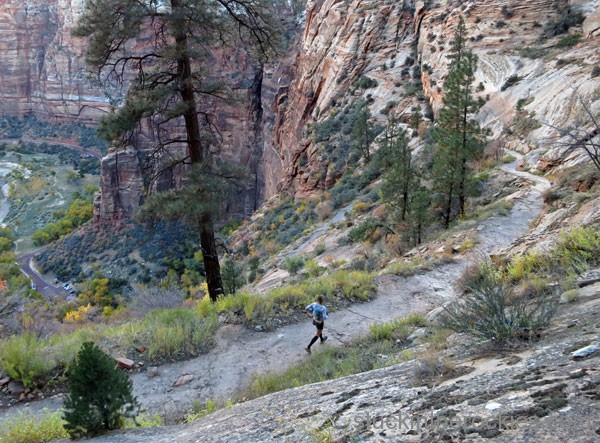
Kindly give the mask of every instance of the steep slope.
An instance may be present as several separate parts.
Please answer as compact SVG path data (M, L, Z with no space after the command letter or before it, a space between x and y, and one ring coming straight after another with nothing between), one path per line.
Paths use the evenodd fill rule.
M407 121L414 105L418 105L425 117L430 117L429 104L436 112L441 105L443 80L446 72L449 41L460 13L465 17L470 46L480 59L476 76L484 88L481 94L488 101L480 113L480 120L497 137L515 125L518 105L536 119L537 124L506 138L503 142L523 152L537 150L537 167L549 168L563 152L554 148L555 133L541 123L565 127L582 115L579 100L596 103L598 78L591 74L596 64L599 34L595 26L598 7L597 2L540 0L519 4L503 0L422 2L348 1L326 0L308 3L305 30L289 86L282 87L275 101L276 117L272 146L279 154L281 165L268 165L270 171L281 171L280 189L292 189L300 196L331 187L341 172L320 154L319 145L308 130L311 125L339 112L346 106L360 100L366 100L375 119L384 122L386 112L393 110ZM563 23L569 7L587 19L571 30L581 32L581 42L571 47L557 44L569 33L555 37L545 36L544 29L554 23ZM266 195L272 195L277 189L268 185ZM371 79L371 83L360 82L361 78Z

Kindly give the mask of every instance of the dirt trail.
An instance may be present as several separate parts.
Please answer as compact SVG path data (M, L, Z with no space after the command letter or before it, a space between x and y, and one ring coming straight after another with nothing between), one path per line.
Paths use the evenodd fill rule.
M211 399L224 400L233 397L239 390L250 382L252 374L256 372L279 371L297 362L318 354L320 348L318 344L314 346L315 352L309 357L303 350L313 333L313 328L308 321L300 324L287 325L270 332L256 332L237 325L225 325L219 329L216 336L217 346L207 354L191 360L159 366L159 375L150 379L145 372L132 375L135 394L150 413L171 417L179 416L191 407L193 401ZM488 254L501 249L516 241L528 231L530 222L539 215L542 205L541 193L551 185L546 179L524 172L516 171L517 161L501 167L505 171L530 180L534 185L521 191L515 199L515 204L508 216L490 218L478 223L475 231L479 233L478 253L472 253L466 258L408 278L386 275L376 278L377 297L369 302L334 311L327 320L325 332L331 339L323 346L341 346L355 337L365 334L373 321L385 321L400 317L416 311L426 312L455 296L453 283L467 265L481 257L481 252ZM37 410L44 406L53 409L62 406L61 399L48 399L28 406ZM185 374L194 378L183 386L173 387L174 383ZM511 152L518 159L520 154Z

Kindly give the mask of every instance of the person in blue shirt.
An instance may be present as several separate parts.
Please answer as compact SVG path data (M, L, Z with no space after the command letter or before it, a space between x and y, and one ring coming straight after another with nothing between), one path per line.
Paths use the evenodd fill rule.
M307 306L303 311L303 312L311 317L313 321L313 324L316 328L316 335L312 339L308 346L305 349L307 353L311 354L311 347L319 338L321 344L327 340L327 336L323 336L322 334L324 327L324 321L328 316L326 307L323 304L323 296L318 294L316 301Z

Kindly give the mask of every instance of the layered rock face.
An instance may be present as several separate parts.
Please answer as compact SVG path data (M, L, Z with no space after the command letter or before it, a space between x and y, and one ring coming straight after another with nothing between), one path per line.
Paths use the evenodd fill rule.
M306 135L306 125L325 118L335 102L360 93L352 85L363 74L379 81L378 87L369 91L372 109L380 109L400 90L393 85L403 78L403 65L411 52L411 45L414 40L413 15L409 2L362 1L358 0L347 2L336 0L310 1L307 5L306 26L289 84L280 85L274 105L276 118L272 143L281 160L281 180L277 189L269 185L266 190L267 195L292 187L298 195L308 195L313 190L330 186L335 172L328 169L328 165L322 164L317 153L317 148ZM309 160L305 167L298 167L298 158L304 154ZM312 172L324 170L326 174L318 174L323 180L316 180ZM386 63L386 71L378 69Z
M583 0L566 1L545 0L517 3L504 0L416 2L320 0L307 3L306 27L289 81L283 75L274 104L275 116L272 149L278 153L279 162L270 162L267 167L281 175L281 182L267 182L267 196L287 188L299 196L306 196L331 186L339 174L319 156L317 143L308 136L307 127L344 108L340 105L361 99L368 101L372 115L383 125L386 117L381 111L387 108L406 118L417 103L424 110L424 104L409 92L416 68L421 71L422 93L435 113L442 107L443 83L447 70L450 41L460 14L465 18L470 46L479 58L477 80L485 86L481 95L488 99L478 118L497 138L514 120L518 103L541 123L565 127L581 117L580 100L593 103L599 80L590 74L597 59L599 2ZM563 150L554 148L548 141L555 133L546 125L513 139L512 146L525 152L540 148L539 165L553 165ZM553 48L562 36L541 38L545 24L563 19L566 8L581 12L585 20L569 32L582 32L582 41L573 47L565 47L559 51ZM377 86L364 90L355 86L360 75L377 81ZM309 160L301 165L298 159L302 156Z
M84 0L5 0L0 5L0 114L18 116L33 114L44 119L63 121L80 121L86 123L96 123L101 115L107 111L108 104L101 91L93 88L87 80L84 58L85 41L71 36L71 31L83 9Z

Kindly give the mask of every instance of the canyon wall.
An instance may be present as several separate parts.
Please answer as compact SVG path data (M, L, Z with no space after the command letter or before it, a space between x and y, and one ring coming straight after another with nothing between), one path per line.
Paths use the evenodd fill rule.
M220 136L218 157L247 166L251 175L232 212L249 214L262 202L281 191L304 197L318 194L332 186L343 172L326 159L309 128L363 100L367 102L374 120L383 126L390 111L406 121L417 106L426 120L433 118L442 103L444 77L447 71L449 45L459 14L465 17L470 46L479 58L477 81L481 82L486 103L478 118L498 138L503 138L517 116L517 104L538 121L538 128L506 138L506 145L525 152L538 152L532 167L549 168L558 163L563 151L547 141L555 134L550 127L570 125L581 116L581 100L597 105L598 77L592 73L596 64L600 30L599 0L534 0L524 3L501 0L462 1L314 0L308 1L300 32L278 62L262 68L241 55L216 54L213 64L221 74L235 79L232 89L235 101L209 104L217 117ZM53 120L76 120L94 124L109 107L101 91L92 88L86 78L83 56L86 43L69 35L82 9L83 0L7 0L0 5L0 115L24 115L30 113ZM149 177L143 166L151 147L152 130L123 152L112 151L103 161L98 221L130 217L143 199L143 186ZM543 38L545 25L560 20L568 6L582 14L586 20L569 30L583 36L578 44L558 50L554 47L562 36ZM375 86L359 87L360 79L372 81Z
M280 86L273 104L275 119L271 143L281 163L271 162L266 166L279 174L280 181L267 181L266 194L270 196L280 190L288 190L298 196L310 196L329 188L341 174L319 154L319 146L306 128L344 110L359 100L366 100L375 120L383 125L390 110L406 121L415 106L420 107L422 115L433 117L442 105L443 83L447 70L450 41L460 14L465 19L469 40L468 46L479 58L477 81L483 85L482 97L487 100L478 117L482 124L491 130L494 138L500 138L513 125L518 103L537 121L539 128L509 138L506 145L526 152L539 150L538 161L533 167L546 168L556 164L565 149L557 149L550 141L556 134L550 126L568 126L582 116L581 101L597 105L598 78L591 73L598 62L597 56L600 34L598 20L600 1L534 0L520 3L504 0L414 2L377 0L314 0L307 3L306 25L288 81ZM568 8L583 15L584 21L559 36L544 36L544 29L549 23L562 21ZM582 34L581 41L571 47L556 48L559 41L570 33ZM364 89L356 86L360 77L375 80L375 86ZM309 161L297 161L301 156Z
M72 37L71 33L83 11L84 0L5 0L0 5L0 115L21 117L28 115L55 122L68 122L77 121L93 126L97 125L100 119L110 108L108 100L102 90L92 86L85 64L86 39ZM230 99L225 102L204 103L207 110L214 114L219 136L219 150L213 153L222 160L235 162L247 168L249 176L233 204L228 209L229 213L251 214L263 199L264 184L262 130L263 107L262 96L263 67L252 61L244 51L238 50L233 54L216 52L211 64L222 76L232 78ZM143 201L144 187L161 166L147 167L156 139L156 128L145 124L133 141L132 145L119 150L114 149L103 159L100 184L101 194L96 203L96 221L108 221L131 217ZM164 177L153 187L159 189L169 186L168 180ZM181 177L172 177L176 182Z
M21 116L33 114L40 118L55 121L78 121L88 124L94 124L108 109L108 103L101 91L91 86L87 78L84 59L85 41L71 36L71 31L83 9L84 0L5 0L0 5L0 115Z

